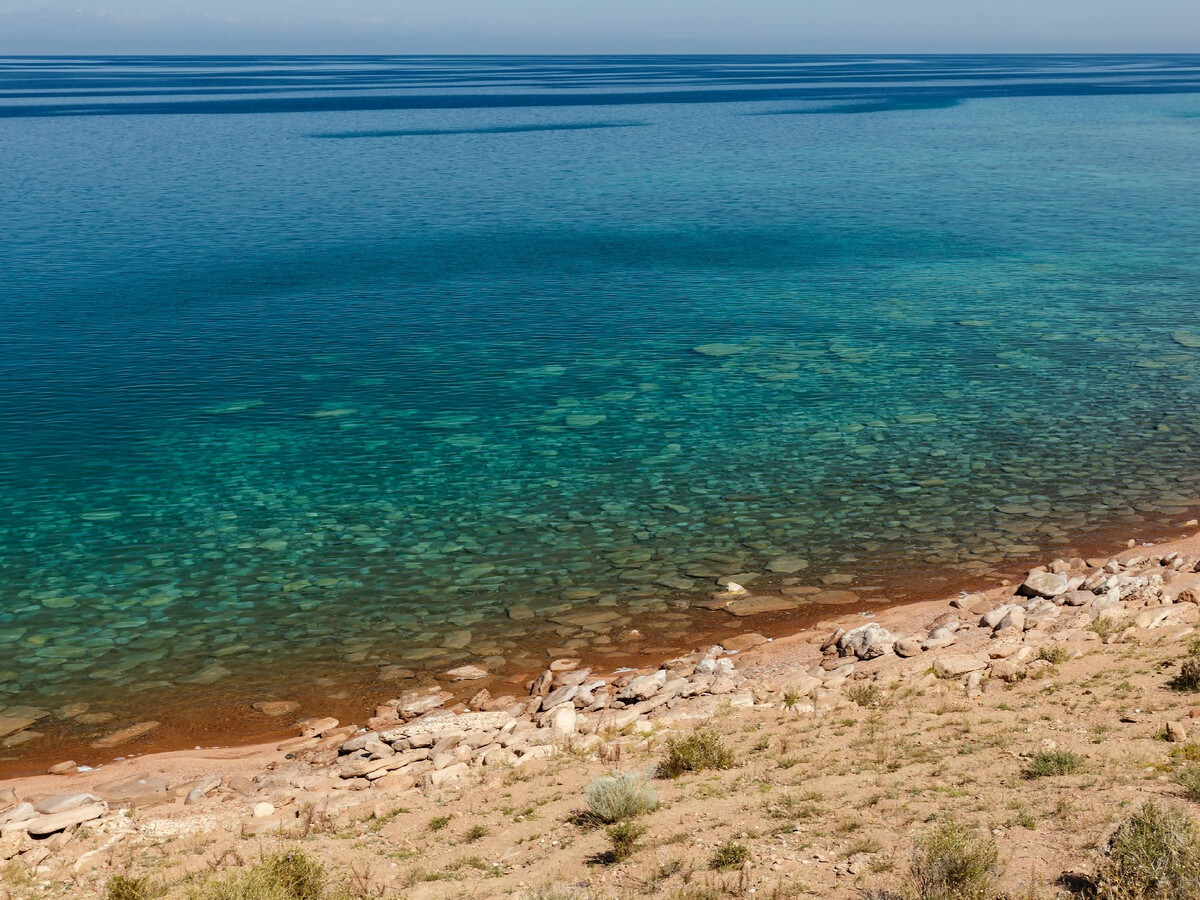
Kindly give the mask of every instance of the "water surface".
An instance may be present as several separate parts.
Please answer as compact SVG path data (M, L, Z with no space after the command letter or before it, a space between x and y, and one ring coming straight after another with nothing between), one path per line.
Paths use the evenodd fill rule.
M1200 222L1200 57L141 58L0 60L0 322L0 706L190 696L212 684L250 696L300 687L343 667L432 666L485 656L499 672L536 652L629 646L628 625L657 622L685 642L683 600L783 555L809 561L793 578L813 587L833 573L877 597L881 573L918 566L982 577L1016 560L1073 546L1102 528L1188 518L1197 502Z

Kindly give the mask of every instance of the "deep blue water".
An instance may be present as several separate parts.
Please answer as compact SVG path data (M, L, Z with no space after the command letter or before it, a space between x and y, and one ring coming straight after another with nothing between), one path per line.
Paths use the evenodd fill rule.
M835 572L876 587L879 572L920 562L977 575L1035 553L1068 549L1101 527L1188 518L1196 505L1200 338L1200 56L962 57L156 58L0 59L0 652L0 704L52 703L81 694L220 679L222 668L265 673L300 650L313 664L423 662L510 657L524 638L570 648L620 639L620 620L583 629L547 619L570 604L653 614L690 583L702 594L719 574L759 571L776 556L804 557L803 585ZM506 618L512 605L534 609L534 619Z

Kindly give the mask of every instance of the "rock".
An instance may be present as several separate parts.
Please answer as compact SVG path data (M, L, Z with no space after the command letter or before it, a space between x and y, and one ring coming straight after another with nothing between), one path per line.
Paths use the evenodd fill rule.
M951 678L960 676L987 668L988 660L965 656L948 656L934 661L934 670L939 678Z
M577 668L581 664L582 660L578 658L559 658L551 662L549 666L550 673L557 673L566 671Z
M913 657L921 653L921 643L914 638L904 638L896 641L893 649L898 656L905 658Z
M321 717L304 720L300 723L301 729L300 736L303 738L309 738L321 736L337 728L340 722L335 718L329 717Z
M263 801L254 804L251 809L252 817L256 819L263 819L272 816L275 812L275 807L271 803Z
M483 757L484 765L493 768L508 768L516 765L518 758L516 753L510 750L503 748L496 748L486 752Z
M1009 659L999 659L992 662L989 668L992 677L1010 683L1014 683L1020 680L1024 674L1023 668L1020 664Z
M108 749L129 742L145 735L159 727L161 723L157 721L145 721L111 733L92 743L93 748Z
M953 628L942 626L934 630L925 641L921 642L921 648L926 651L933 650L949 646L955 643L957 639Z
M722 645L725 650L735 652L741 652L762 644L767 642L767 638L760 634L756 633L746 633L723 641Z
M200 802L206 798L207 794L202 787L198 786L189 790L184 801L184 805L191 805Z
M713 357L722 357L736 355L745 352L748 348L742 345L729 343L717 342L693 346L693 352L702 355Z
M487 669L474 665L465 665L448 671L445 674L450 677L451 681L474 680L485 678L489 674Z
M636 677L628 685L619 692L618 698L627 701L642 701L654 696L664 686L666 679L666 672L660 669L656 674Z
M288 715L299 710L300 706L299 702L289 701L259 701L252 704L252 709L270 717L280 717Z
M871 622L847 632L838 640L839 648L846 653L851 654L862 660L874 659L890 651L894 642L892 635L877 623Z
M24 802L18 804L1 815L0 816L0 825L6 825L14 823L18 823L29 820L37 816L36 811L31 803Z
M1183 743L1187 741L1187 730L1181 722L1169 721L1165 723L1163 734L1168 742Z
M24 831L18 829L6 833L0 840L0 861L7 861L18 855L22 850L29 839Z
M433 684L432 686L414 689L401 693L398 699L397 709L400 716L407 719L416 717L444 705L454 695Z
M784 556L775 559L768 563L766 567L771 572L782 574L792 574L807 569L809 564L807 560L797 557Z
M999 621L995 629L998 632L1008 629L1012 629L1018 632L1024 631L1026 624L1026 614L1024 609L1018 606L1012 606Z
M1069 591L1054 598L1057 600L1061 599L1066 606L1077 607L1083 606L1095 599L1095 595L1089 591L1083 590L1081 591Z
M458 782L470 771L466 763L461 762L442 769L428 772L424 774L424 787L426 791L434 790Z
M22 830L33 836L44 836L99 818L107 811L107 804L97 803L83 806L55 814L33 818L15 825L11 823L5 826L6 831L12 828Z
M386 681L411 679L415 677L416 673L413 669L407 667L395 665L385 667L381 670L378 676L380 680Z
M47 769L47 774L54 775L63 775L70 774L77 769L77 763L73 760L68 760L51 766Z
M739 617L775 612L795 610L797 606L795 602L781 597L749 596L735 599L725 606L725 611Z
M51 815L75 809L86 804L101 802L101 798L87 793L72 793L74 794L51 795L42 798L34 804L35 811L44 815Z
M844 590L825 590L811 595L807 599L811 602L823 605L839 605L859 602L860 597L852 591Z
M434 718L418 720L381 732L380 737L385 741L390 743L423 735L438 735L454 731L465 733L498 731L513 720L513 716L505 710L456 714L448 714Z
M573 706L565 704L554 709L550 716L549 724L556 736L563 739L568 738L575 733L576 729L578 716Z
M0 738L3 738L32 726L37 721L34 718L24 717L0 716Z
M579 685L569 685L553 691L544 698L541 703L541 708L547 710L559 705L573 700L576 695L579 691Z
M1065 593L1069 590L1068 576L1044 571L1032 571L1020 588L1020 592L1027 596L1038 596L1048 598L1052 598Z
M1014 604L1004 604L994 608L980 617L979 626L995 630L1000 627L1000 623L1011 611L1022 608Z
M131 776L102 784L95 788L95 793L102 798L111 802L130 801L136 803L165 798L169 783L165 778L143 774L136 774Z

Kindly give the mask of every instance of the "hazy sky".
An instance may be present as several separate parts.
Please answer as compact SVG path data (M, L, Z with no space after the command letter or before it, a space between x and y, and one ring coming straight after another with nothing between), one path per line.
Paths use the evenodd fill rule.
M0 0L0 53L220 53L423 52L440 53L705 52L1200 51L1200 0L70 0L61 6L33 6L29 0Z

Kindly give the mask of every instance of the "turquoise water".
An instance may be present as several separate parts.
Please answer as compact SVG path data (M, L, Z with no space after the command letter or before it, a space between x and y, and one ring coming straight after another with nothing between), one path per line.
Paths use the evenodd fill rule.
M1097 529L1189 517L1199 503L1200 301L1200 57L695 58L515 59L27 59L0 61L0 322L0 706L211 683L236 670L248 695L305 659L304 678L339 663L440 665L467 657L509 658L523 645L580 647L617 636L611 623L578 628L546 618L571 606L614 605L637 617L785 554L809 560L803 585L835 572L878 586L877 573L927 563L974 575L1081 541Z

